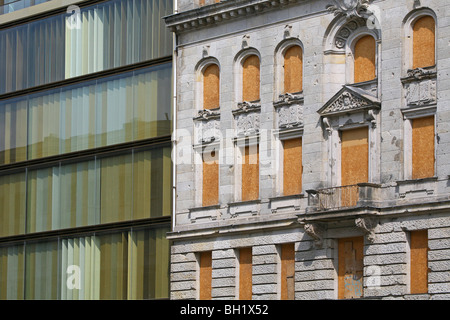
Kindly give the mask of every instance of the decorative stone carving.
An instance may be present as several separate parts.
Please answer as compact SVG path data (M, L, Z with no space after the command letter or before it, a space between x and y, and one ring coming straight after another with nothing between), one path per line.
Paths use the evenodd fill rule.
M196 139L197 143L203 144L204 143L209 143L220 139L220 124L219 120L213 119L212 120L206 121L196 121L195 123Z
M284 39L290 38L291 36L292 26L290 25L286 25L284 29L284 36L283 34Z
M316 247L322 247L323 243L323 235L326 230L326 226L324 224L316 223L305 223L304 225L304 229L307 234L314 239L314 240Z
M427 79L427 80L411 82L405 84L405 97L408 105L413 106L419 106L436 103L436 79Z
M333 0L334 4L327 6L327 10L333 13L337 16L339 15L343 15L349 18L354 17L362 17L369 7L370 0Z
M338 49L342 49L344 48L348 38L360 25L359 21L355 20L354 20L347 22L337 33L335 39L335 45Z
M279 101L274 102L274 106L277 112L278 116L278 125L279 129L289 129L303 126L303 94L300 93L298 94L285 93L285 94L279 96Z
M198 111L198 113L197 117L194 118L194 120L206 120L215 119L220 117L220 112L215 110L205 109Z
M371 94L371 93L356 87L345 86L318 111L320 115L325 116L336 114L345 113L352 111L360 111L364 109L377 109L380 107L380 103L378 99Z
M410 69L407 71L408 77L411 77L417 80L421 80L425 78L429 78L430 76L434 77L436 76L436 72L435 67L431 67L433 68L422 68Z
M255 135L259 133L260 125L260 114L258 113L252 112L254 113L245 113L239 114L235 116L236 124L236 136L240 137L244 136L248 136Z
M300 127L303 126L303 116L302 107L297 104L293 105L285 106L278 108L278 127L281 129L288 129L296 127Z
M365 217L367 218L359 218L355 219L355 225L359 228L363 230L367 236L367 239L372 243L375 239L375 229L378 223L379 222L375 219L373 218L369 218Z

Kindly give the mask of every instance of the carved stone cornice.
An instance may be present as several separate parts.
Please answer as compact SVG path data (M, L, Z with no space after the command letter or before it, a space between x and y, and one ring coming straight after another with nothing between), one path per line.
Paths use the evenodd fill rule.
M234 115L238 115L240 114L253 112L262 110L261 109L261 105L258 100L258 102L251 102L245 101L237 104L237 109L232 110L232 114Z
M432 79L437 77L437 73L436 66L432 66L432 67L423 68L409 69L407 71L407 76L402 78L401 79L402 83L406 83L415 81L428 79Z
M172 32L179 33L191 30L210 26L221 22L239 18L243 18L266 11L278 9L282 6L286 6L303 0L255 0L251 1L245 0L236 0L234 1L223 1L213 4L163 17L167 26Z
M273 105L276 108L289 105L303 103L304 99L303 92L298 92L300 93L290 93L280 94L277 101L274 101Z
M214 119L219 119L220 117L220 110L218 109L205 109L198 111L197 117L194 117L194 120L201 121L208 121Z
M371 0L333 0L334 4L327 6L327 10L337 16L346 16L347 18L358 17L363 17L369 7Z

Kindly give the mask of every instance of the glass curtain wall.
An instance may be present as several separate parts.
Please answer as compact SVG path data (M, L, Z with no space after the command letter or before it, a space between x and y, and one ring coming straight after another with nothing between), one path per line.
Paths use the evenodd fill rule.
M28 21L0 30L0 299L152 299L169 297L169 242L165 236L170 226L172 183L171 143L172 65L169 58L172 53L172 36L161 17L172 14L172 0L110 0L83 7L77 16L66 14L50 14L44 18ZM74 81L54 83L77 77Z
M15 190L21 190L14 195L14 203L9 204L21 209L22 215L16 215L17 210L5 210L2 217L12 228L2 227L3 233L11 235L15 229L20 235L25 229L25 212L24 208L26 203L26 232L29 233L79 227L91 225L170 216L171 210L171 157L170 146L144 150L135 150L113 156L103 157L95 157L90 160L73 163L67 163L61 162L55 166L28 170L26 184L23 179L24 174L0 176L0 196L7 197ZM5 181L5 187L1 187L1 181ZM25 187L27 191L25 198L24 193Z
M167 90L171 85L171 63L163 64L76 85L49 90L28 96L0 101L0 165L83 150L156 137L171 134L171 92Z
M127 229L119 232L92 234L76 237L59 237L53 240L34 242L26 242L16 245L5 247L0 247L0 299L79 300L91 300L106 299L110 300L127 299L146 299L169 298L169 241L164 237L169 227L147 228Z
M79 13L57 15L23 25L0 30L0 94L19 90L122 66L171 55L172 40L169 32L165 26L162 17L171 14L173 9L172 1L162 0L113 0L82 8Z

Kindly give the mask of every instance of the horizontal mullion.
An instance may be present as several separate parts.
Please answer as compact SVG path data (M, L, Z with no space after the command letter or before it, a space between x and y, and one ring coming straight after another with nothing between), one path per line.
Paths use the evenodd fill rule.
M170 215L161 217L141 219L137 220L132 220L117 222L77 227L37 232L18 235L2 237L0 237L0 245L10 245L23 243L25 241L35 241L52 240L61 237L73 237L96 233L110 232L117 231L134 227L147 227L151 228L162 227L170 227L171 217Z
M83 150L56 155L35 159L28 160L2 165L0 165L0 175L9 174L26 168L31 169L42 166L42 165L49 166L52 164L56 164L62 161L75 160L80 160L94 156L99 156L103 157L109 155L133 149L162 147L164 146L171 147L171 134L157 137L128 142Z
M87 74L49 83L15 91L2 94L0 94L0 101L18 97L23 96L29 95L34 93L41 92L66 86L85 82L104 78L110 76L116 75L127 72L142 69L148 67L155 66L171 62L173 61L172 56L165 56L162 57L145 61L114 68L109 69Z
M39 20L50 17L56 15L67 13L68 5L65 5L58 8L47 11L41 12L37 14L33 14L23 18L20 18L20 20L13 20L6 23L0 23L0 30L5 29L23 24L29 23L34 21ZM110 1L108 0L88 0L84 1L79 1L70 5L75 5L81 8L100 3ZM32 7L34 6L29 6ZM28 8L30 7L25 7Z

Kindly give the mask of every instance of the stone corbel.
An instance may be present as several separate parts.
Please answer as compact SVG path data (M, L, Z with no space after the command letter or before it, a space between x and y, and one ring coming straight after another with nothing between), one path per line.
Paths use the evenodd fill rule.
M373 109L369 109L368 111L368 115L367 120L368 121L371 123L372 128L376 128L377 124L376 117L375 113Z
M322 122L323 122L325 131L329 134L327 135L331 135L332 131L332 128L328 117L323 117Z
M316 223L305 223L303 227L304 227L305 232L311 237L312 237L315 243L315 246L318 248L322 247L323 243L323 237L325 230L326 232L326 227L324 224Z
M365 217L367 218L359 218L355 219L355 226L363 230L366 235L368 240L372 243L375 239L375 229L378 224L377 220L373 218L369 218Z

